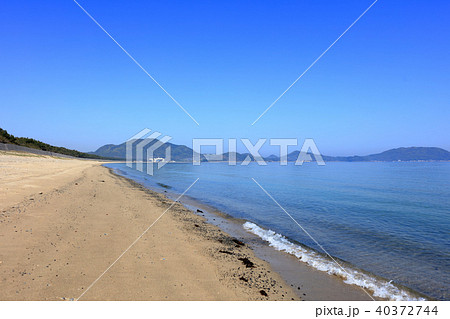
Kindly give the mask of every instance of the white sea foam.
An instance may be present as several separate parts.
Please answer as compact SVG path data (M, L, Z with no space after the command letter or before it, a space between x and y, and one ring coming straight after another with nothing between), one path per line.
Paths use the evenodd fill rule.
M258 236L269 243L269 245L280 251L283 251L295 256L310 266L333 275L337 275L344 279L344 283L357 285L372 292L374 296L391 300L401 301L408 300L425 300L425 299L417 297L385 280L370 275L346 265L341 265L345 271L329 258L311 249L297 245L289 241L286 237L271 230L266 230L251 222L246 222L243 226L246 230Z

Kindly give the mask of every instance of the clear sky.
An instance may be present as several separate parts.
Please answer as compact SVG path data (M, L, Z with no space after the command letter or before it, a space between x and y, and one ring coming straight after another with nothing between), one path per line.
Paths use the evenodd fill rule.
M314 138L321 152L330 155L369 154L400 146L437 146L450 150L449 122L450 118L450 1L407 1L381 0L268 112L252 127L252 122L369 6L373 1L190 1L78 1L132 56L197 119L199 127L71 0L45 1L3 1L0 14L0 126L16 136L28 136L56 145L90 152L107 143L119 144L145 127L173 136L172 142L190 146L192 137L213 138L247 137L253 140L262 137Z

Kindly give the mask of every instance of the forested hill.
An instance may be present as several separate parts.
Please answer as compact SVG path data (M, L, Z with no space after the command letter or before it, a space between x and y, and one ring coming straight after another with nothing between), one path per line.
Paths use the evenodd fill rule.
M30 138L20 137L16 137L10 134L5 130L0 128L0 143L10 144L17 145L34 149L56 153L70 156L82 158L99 159L107 159L97 155L80 152L76 150L73 150L62 147L53 146L49 144Z

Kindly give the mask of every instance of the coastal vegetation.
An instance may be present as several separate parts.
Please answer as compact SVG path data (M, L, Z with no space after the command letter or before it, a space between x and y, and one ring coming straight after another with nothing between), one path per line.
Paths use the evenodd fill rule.
M32 138L24 137L16 137L10 134L5 130L0 128L0 143L11 144L30 148L45 151L66 155L80 158L101 159L105 159L105 157L93 154L89 154L66 148L62 147L55 146L36 140Z

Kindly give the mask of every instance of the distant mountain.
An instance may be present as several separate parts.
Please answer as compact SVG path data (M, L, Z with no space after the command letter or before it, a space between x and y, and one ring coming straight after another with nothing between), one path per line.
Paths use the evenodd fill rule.
M426 161L439 161L441 160L446 161L450 160L450 152L447 151L441 148L433 147L403 147L389 150L381 153L367 156L369 160L374 161L417 161L421 160Z
M184 145L178 145L167 142L154 151L153 157L155 158L159 157L164 159L166 157L165 153L167 148L171 146L171 160L178 162L192 162L194 150ZM94 152L89 152L89 154L119 159L126 159L126 142L118 145L110 144L102 146ZM234 153L237 162L243 162L248 155L253 162L254 159L252 155L248 153ZM144 148L144 153L150 147L156 143L157 139L146 139L148 143ZM133 160L136 159L135 149L137 144L145 140L142 139L133 141ZM233 154L228 152L223 154L223 161L228 161ZM202 154L200 157L202 161L206 161L206 157Z
M178 162L192 162L193 158L193 150L187 146L174 144L167 142L160 147L155 150L153 156L155 158L165 158L166 150L169 146L171 149L171 160ZM90 152L90 154L94 154L100 156L111 157L119 159L126 159L126 142L118 145L110 144L105 145L101 147L94 152ZM159 140L155 139L146 139L147 145L143 148L144 152L145 152ZM144 139L141 139L133 141L134 146L144 141ZM133 147L133 160L137 159L136 158L135 147ZM202 155L202 161L204 158Z
M16 137L8 133L7 131L0 128L0 143L11 144L25 147L44 151L66 155L74 157L84 158L99 159L108 159L94 154L80 152L76 150L68 149L63 147L59 147L48 144L31 138L20 137Z
M322 155L325 162L335 161L344 162L357 162L380 161L392 162L393 161L450 161L450 152L440 148L434 147L403 147L386 151L381 153L364 156L349 156L345 157L339 156L338 157ZM153 157L158 157L165 158L165 151L167 147L171 146L171 160L178 162L192 162L193 156L193 150L186 146L169 143L165 143L155 151ZM110 144L102 146L94 152L89 153L100 156L121 159L125 159L126 155L126 142L119 145ZM253 156L248 153L231 153L227 152L223 154L223 161L228 161L231 156L235 156L237 162L243 162L248 155L253 162ZM295 151L288 154L288 161L296 161L300 151ZM263 159L269 162L275 162L281 160L275 155L271 155ZM144 150L153 145L157 140L149 140ZM206 161L205 155L201 155L201 160ZM135 143L141 142L144 140L136 140ZM133 159L135 159L135 153L133 153ZM311 157L314 161L314 156Z
M400 148L392 149L381 153L364 156L350 156L344 157L340 156L336 157L323 155L324 161L355 162L380 161L388 162L399 161L450 161L450 152L447 151L441 148L433 147L402 147ZM298 158L299 151L294 151L288 155L288 161L294 161Z

